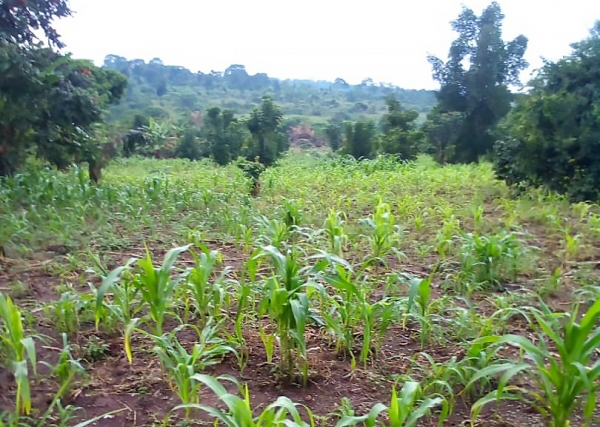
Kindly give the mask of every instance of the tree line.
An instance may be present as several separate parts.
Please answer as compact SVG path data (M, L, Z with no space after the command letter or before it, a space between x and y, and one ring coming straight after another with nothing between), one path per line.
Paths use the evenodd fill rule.
M248 75L243 65L233 65L222 73L192 73L181 67L166 67L159 59L147 63L110 55L102 67L58 53L57 49L64 46L51 24L53 20L71 15L66 0L4 1L0 6L0 177L15 173L29 156L36 156L63 168L73 163L88 162L90 178L98 182L103 165L114 155L177 156L193 160L208 156L221 166L245 157L240 165L257 186L259 173L274 162L290 146L286 132L295 117L284 117L287 103L343 102L356 104L357 118L334 113L321 122L319 130L335 151L362 159L385 153L410 161L420 153L428 153L441 163L467 163L492 160L498 177L517 189L542 186L576 200L600 200L600 137L600 23L595 24L587 38L572 45L572 54L554 62L547 61L521 93L520 73L529 66L523 58L529 41L522 35L507 43L502 37L503 12L494 1L479 15L466 7L451 24L457 35L445 60L429 55L433 77L441 86L434 96L437 102L422 121L425 91L404 91L367 80L355 87L338 78L334 83L297 81L288 87L288 82L270 78L265 74ZM190 96L187 108L174 115L159 113L164 103L149 105L135 94L145 93L158 98L173 95L185 100L185 89L194 86L215 94L215 99L231 100L231 93L249 93L247 109L226 108L226 102L203 107ZM370 102L382 102L383 109L369 118ZM302 84L313 85L312 92L302 93ZM355 102L360 93L369 103Z

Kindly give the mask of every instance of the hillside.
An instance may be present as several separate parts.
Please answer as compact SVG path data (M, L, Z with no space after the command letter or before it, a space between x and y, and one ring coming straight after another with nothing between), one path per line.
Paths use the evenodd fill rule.
M195 111L202 111L215 106L232 110L235 114L245 114L261 102L261 97L268 92L281 107L290 124L307 122L317 129L331 119L338 121L351 120L363 117L378 119L385 110L384 96L394 93L404 106L425 114L436 103L434 92L425 90L408 90L384 84L375 83L370 79L366 79L359 85L350 85L339 77L335 82L304 80L282 80L270 77L264 73L249 75L243 65L232 65L222 72L212 71L208 73L199 72L195 73L183 67L166 65L159 59L153 59L148 63L137 59L131 60L110 54L105 60L103 67L120 71L128 77L129 83L125 97L120 104L111 108L111 122L125 129L130 126L135 115L149 116L176 120Z

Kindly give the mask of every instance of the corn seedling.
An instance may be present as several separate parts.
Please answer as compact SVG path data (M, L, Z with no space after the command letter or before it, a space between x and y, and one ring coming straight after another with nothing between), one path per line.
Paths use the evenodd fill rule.
M389 327L397 316L397 306L391 298L385 298L374 303L370 303L367 296L363 294L359 303L361 319L364 323L362 332L363 340L360 356L360 360L365 367L374 349L375 356L377 355Z
M422 400L423 392L418 382L410 381L406 381L398 394L395 388L392 389L391 401L389 408L380 402L371 408L368 414L361 416L344 416L337 422L336 427L346 427L360 425L367 427L373 427L378 424L378 418L383 412L387 413L387 421L384 425L391 427L415 427L423 417L430 416L433 409L441 406L441 411L438 424L441 426L447 417L449 410L448 402L442 396L428 397Z
M360 301L362 300L361 289L367 284L363 283L355 283L350 265L345 266L337 263L333 268L334 273L325 274L324 278L331 287L336 291L328 301L331 305L330 309L322 312L322 315L325 322L326 328L335 341L335 350L337 355L344 355L352 349L354 336L358 328L361 316L361 310Z
M223 376L216 378L206 375L198 374L193 376L193 380L206 386L211 389L226 408L225 410L202 404L186 404L175 407L173 411L182 410L197 409L206 413L215 420L215 424L224 425L228 427L315 427L315 422L312 413L308 408L302 405L307 415L309 421L305 423L298 410L299 405L294 403L287 397L280 397L257 415L254 414L248 386L240 387L235 379ZM228 392L218 380L227 380L239 386L242 397Z
M198 403L200 383L191 379L195 374L204 371L207 367L218 363L228 354L236 354L235 349L217 335L219 327L211 318L202 330L190 325L182 325L171 332L162 336L150 336L155 342L154 352L158 355L163 367L168 371L170 387L177 395L183 404ZM177 339L177 333L187 327L191 328L196 331L198 339L189 353Z
M44 305L44 313L53 321L54 325L58 332L63 333L71 334L77 331L79 326L79 306L80 296L72 292L65 292L61 294L60 300Z
M344 249L348 241L348 237L344 230L344 227L346 215L342 212L337 212L330 208L329 213L324 225L324 230L327 236L329 243L329 250L331 253L341 257L343 254Z
M221 254L217 251L211 251L207 250L202 252L198 255L192 251L191 253L195 263L194 267L187 272L185 287L193 297L193 301L196 313L202 322L208 317L212 316L216 317L220 315L228 292L226 285L226 275L232 270L228 268L223 269L218 277L213 280L213 273L215 268L221 261Z
M444 396L448 401L449 409L450 413L454 405L454 398L455 400L454 387L457 384L464 383L459 366L459 362L455 356L444 362L436 362L434 358L428 353L422 352L416 355L413 359L413 369L417 372L420 379L420 383L423 384L422 391L424 395L437 395Z
M306 343L304 337L307 321L316 319L310 308L309 295L319 286L308 278L306 269L301 269L294 252L290 251L285 255L273 246L266 246L256 255L255 259L266 257L270 259L275 269L275 274L267 279L264 288L265 296L259 305L259 314L267 314L277 324L277 337L279 342L280 370L287 383L291 383L294 376L295 368L300 364L304 385L308 379L308 367Z
M16 400L15 406L17 413L23 413L27 415L31 414L31 399L29 379L29 363L35 376L37 366L35 344L32 336L26 336L22 323L21 312L10 297L4 296L0 291L0 335L3 345L3 351L6 362L14 377L17 385Z
M361 219L360 222L367 231L364 237L369 244L370 252L366 260L368 265L373 263L386 265L385 257L393 252L401 256L396 247L400 240L401 233L401 229L396 223L395 216L392 214L390 205L384 202L380 199L374 213L368 218Z
M596 301L578 322L578 309L560 316L553 313L543 304L541 312L533 311L539 331L537 344L522 335L487 336L476 340L476 344L507 344L519 348L525 360L521 362L508 362L489 365L482 369L472 378L471 383L501 374L499 381L498 388L476 402L472 408L472 420L474 421L485 404L502 399L522 399L527 401L547 419L551 427L569 427L572 416L580 410L585 425L589 425L596 409L596 397L600 389L600 362L595 355L600 341L600 328L597 323L600 316L600 301ZM525 371L535 383L537 391L532 391L518 386L506 385L512 378ZM556 349L552 351L549 344Z
M435 250L436 250L443 262L447 257L449 252L452 247L454 239L455 234L460 228L460 222L452 213L446 220L445 218L441 228L436 234Z
M480 230L483 222L484 208L482 205L478 205L474 210L473 218L474 220L474 226L475 230Z
M581 237L579 234L575 235L571 235L568 231L565 231L563 243L564 251L564 258L565 262L576 260L577 257L581 250L582 243L581 242Z
M124 326L129 324L135 314L142 306L135 303L138 290L133 283L133 276L131 273L131 267L137 260L133 258L129 259L125 265L120 266L109 272L105 268L100 261L97 256L93 256L96 267L102 279L101 285L97 290L91 284L92 291L95 295L96 299L95 310L95 318L96 328L98 329L101 322L104 324L109 323L109 317L116 318ZM138 306L137 311L134 307ZM109 299L108 303L105 299Z
M57 364L53 366L45 362L40 362L42 363L50 368L53 375L55 375L58 379L59 385L59 389L54 399L61 399L69 390L74 380L78 375L84 377L87 375L83 366L81 365L80 360L75 359L72 354L72 349L70 344L68 344L67 336L64 332L62 335L63 346L61 350Z
M419 334L420 338L421 348L424 348L426 344L430 342L437 318L435 311L436 306L435 302L431 300L431 287L433 276L421 279L411 275L405 275L409 286L409 293L405 318L404 323L406 327L406 319L414 319L419 324L420 328Z
M283 250L283 246L288 240L290 236L290 229L285 222L275 219L269 219L265 216L259 216L256 221L262 230L260 240L262 244L272 246L280 250Z
M519 263L524 253L515 233L502 233L490 236L486 236L474 233L463 233L461 239L463 243L461 249L461 260L462 274L470 281L497 289L501 289L505 280L515 280L519 270Z

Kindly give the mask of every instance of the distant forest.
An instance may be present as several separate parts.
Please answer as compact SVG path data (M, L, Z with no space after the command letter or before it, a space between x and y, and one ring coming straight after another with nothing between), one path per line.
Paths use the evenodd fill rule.
M213 107L230 110L238 115L248 114L255 107L261 103L264 94L269 94L280 105L287 120L293 123L307 122L316 129L323 128L328 121L341 122L348 120L367 119L377 120L387 111L385 97L393 93L403 106L419 112L422 119L436 103L435 92L426 90L409 90L382 83L376 83L368 77L357 85L350 85L340 77L333 82L306 80L282 80L270 77L266 73L248 74L244 65L232 65L222 72L212 71L208 73L199 72L195 73L184 67L165 65L158 57L148 62L138 59L131 60L115 55L108 55L104 62L104 68L119 71L128 77L128 84L125 95L120 104L111 106L109 122L123 130L130 129L136 116L151 117L159 120L168 119L175 121L196 111L203 112Z

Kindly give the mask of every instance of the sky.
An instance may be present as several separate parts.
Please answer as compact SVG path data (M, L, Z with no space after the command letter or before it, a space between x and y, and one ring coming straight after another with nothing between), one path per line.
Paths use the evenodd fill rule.
M232 64L243 64L250 74L265 71L270 77L325 80L332 81L339 77L352 84L360 83L364 78L412 89L436 89L426 57L430 53L445 59L454 36L449 23L458 16L463 5L473 9L478 15L491 1L483 0L283 0L69 0L75 16L58 21L55 25L74 57L90 59L100 65L107 54L119 55L131 59L161 58L165 64L183 66L195 72L222 71ZM600 0L498 0L505 15L503 38L510 41L521 33L530 39L526 57L532 66L522 77L525 83L534 69L541 65L541 57L554 61L570 53L569 44L585 38L596 19L600 19Z

